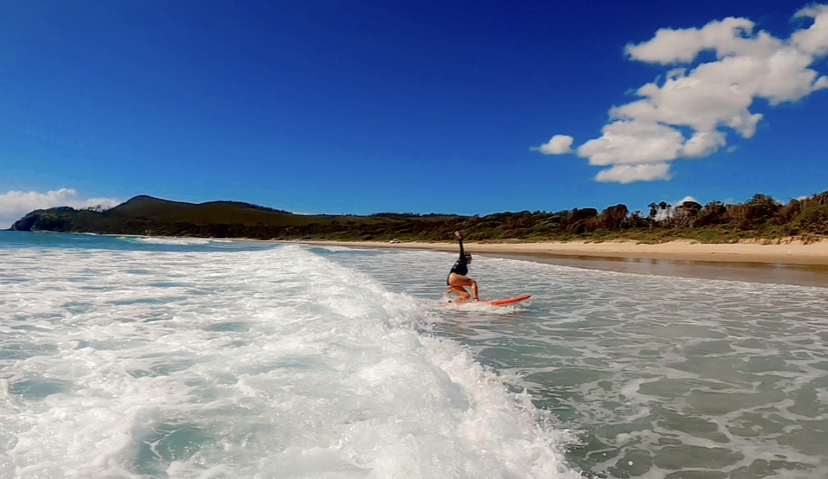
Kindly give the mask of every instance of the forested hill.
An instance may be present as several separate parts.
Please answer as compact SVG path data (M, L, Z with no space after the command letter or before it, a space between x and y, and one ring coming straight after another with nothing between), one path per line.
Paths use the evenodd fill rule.
M172 201L146 196L138 196L110 209L95 208L79 209L62 207L33 211L14 223L10 229L20 231L80 232L104 234L216 237L228 238L239 237L262 239L297 239L307 237L318 238L330 235L357 235L361 237L372 234L380 234L388 224L396 231L400 224L411 222L430 226L440 223L456 225L465 218L455 215L378 214L367 216L343 215L302 215L242 202L219 201L196 204Z
M33 211L13 224L10 230L25 231L79 232L107 234L214 237L220 238L365 240L386 241L392 239L430 241L453 240L453 230L462 229L470 241L496 241L513 240L530 241L587 239L600 240L619 238L653 242L684 238L705 242L721 242L752 238L772 239L795 236L810 240L828 236L828 191L802 199L793 199L783 203L765 195L757 194L743 204L726 204L716 201L703 205L690 200L674 207L663 202L650 204L648 212L630 211L623 203L599 211L591 207L557 212L528 211L469 216L438 214L383 213L366 216L344 215L302 215L241 202L220 201L197 204L171 201L145 196L138 196L111 209L94 208L82 209L63 207Z

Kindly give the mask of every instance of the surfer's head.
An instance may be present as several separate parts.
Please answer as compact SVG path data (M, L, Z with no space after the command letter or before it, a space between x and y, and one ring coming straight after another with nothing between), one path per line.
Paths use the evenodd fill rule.
M472 261L472 257L471 253L465 252L464 255L467 263L471 263Z

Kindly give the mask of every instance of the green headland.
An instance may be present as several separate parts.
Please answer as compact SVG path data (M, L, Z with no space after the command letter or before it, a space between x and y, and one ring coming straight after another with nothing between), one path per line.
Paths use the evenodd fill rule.
M782 202L758 193L740 205L714 201L704 205L691 201L675 206L662 202L650 204L647 212L631 211L623 204L608 207L602 211L592 208L578 208L556 212L536 211L505 212L486 215L383 213L368 215L302 215L242 202L219 201L196 204L172 201L146 196L137 196L111 209L62 207L33 211L14 223L10 230L108 234L287 240L388 241L444 241L453 239L453 231L463 229L468 240L480 242L523 241L527 242L584 240L599 241L622 239L653 243L684 239L707 243L733 242L748 239L777 239L785 237L798 237L806 242L818 240L828 235L828 191L807 197Z

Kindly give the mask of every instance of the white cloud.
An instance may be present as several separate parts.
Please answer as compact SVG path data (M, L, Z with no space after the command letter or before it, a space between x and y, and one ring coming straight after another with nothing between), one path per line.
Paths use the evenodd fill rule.
M701 204L693 197L688 195L682 199L676 202L668 203L669 207L666 209L658 209L655 219L659 221L674 217L676 214L675 208L679 206L688 201L697 203Z
M92 207L101 205L105 208L116 206L122 202L114 199L103 198L79 199L76 190L64 188L56 191L50 191L46 193L13 191L0 195L0 228L7 228L28 213L38 209L44 209L61 206L70 206L76 208Z
M726 145L725 133L717 131L697 131L690 139L685 142L682 148L681 156L687 158L699 158L708 156L716 151L721 147Z
M766 99L770 105L797 101L818 90L828 88L828 79L811 68L815 61L828 54L828 5L816 5L797 12L796 18L813 18L813 25L796 31L786 40L778 39L765 32L754 33L754 22L743 18L730 18L711 22L700 29L659 29L651 40L625 48L630 59L664 65L693 63L702 51L714 51L717 59L691 68L675 68L667 72L663 80L645 84L635 93L641 99L610 109L610 123L602 129L602 136L588 141L576 149L578 156L589 159L591 165L612 167L596 175L596 181L628 183L634 181L670 180L670 162L682 158L704 158L727 146L725 130L730 129L746 139L752 137L763 117L748 110L756 99ZM690 130L689 138L682 132Z
M800 50L816 57L828 55L828 5L816 5L811 7L800 10L795 16L797 18L807 17L814 18L814 22L812 26L805 30L800 30L794 33L791 38L793 44Z
M640 181L671 180L670 167L667 163L658 163L656 164L617 165L598 173L596 177L596 181L601 182L615 182L625 184Z
M546 143L537 148L536 149L542 153L549 155L558 155L567 154L572 152L571 146L574 140L573 137L565 135L555 135Z
M603 137L591 140L578 148L577 153L580 157L588 158L591 165L605 166L610 165L633 164L637 165L662 162L676 159L682 148L684 139L679 131L653 122L632 120L630 121L617 121L606 126L602 129Z
M659 29L653 39L638 45L628 45L625 50L631 58L650 63L659 63L665 65L677 63L691 63L702 50L716 50L719 55L751 49L758 45L745 41L744 36L749 35L752 31L754 23L746 19L729 17L721 21L712 21L701 29ZM773 43L773 38L762 34L762 43Z

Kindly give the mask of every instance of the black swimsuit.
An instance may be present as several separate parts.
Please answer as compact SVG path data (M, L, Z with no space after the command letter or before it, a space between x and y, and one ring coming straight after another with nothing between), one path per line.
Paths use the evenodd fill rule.
M455 263L450 272L447 278L447 285L450 285L449 279L451 275L451 273L455 273L459 275L466 276L468 273L468 269L466 257L464 252L463 241L461 237L459 241L460 247L460 254L459 258Z

